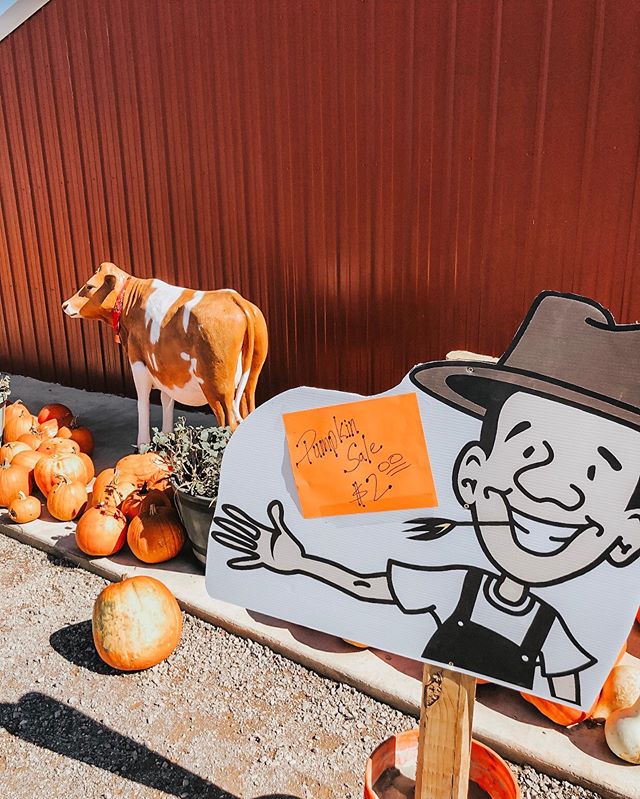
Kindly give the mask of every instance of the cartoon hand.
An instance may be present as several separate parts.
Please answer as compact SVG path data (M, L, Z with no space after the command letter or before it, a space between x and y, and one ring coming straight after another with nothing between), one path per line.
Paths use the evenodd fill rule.
M219 543L244 554L246 556L229 560L227 566L236 569L253 569L263 567L281 573L290 573L300 569L305 554L302 545L288 529L284 520L284 511L281 501L275 500L268 505L267 513L271 526L262 524L251 517L238 507L226 504L221 507L226 516L214 516L214 523L225 532L212 532L212 537Z

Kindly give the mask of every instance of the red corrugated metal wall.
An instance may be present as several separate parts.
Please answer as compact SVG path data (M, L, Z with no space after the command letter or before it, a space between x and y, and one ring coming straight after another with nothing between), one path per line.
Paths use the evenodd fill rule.
M536 292L548 288L581 292L609 306L621 322L640 317L640 240L640 3L615 0L146 0L53 0L0 44L0 368L83 387L118 392L132 390L128 372L107 328L64 318L59 305L105 259L136 273L201 288L235 287L264 309L271 332L271 352L262 381L261 398L303 382L370 393L392 386L417 361L441 357L452 347L500 354Z

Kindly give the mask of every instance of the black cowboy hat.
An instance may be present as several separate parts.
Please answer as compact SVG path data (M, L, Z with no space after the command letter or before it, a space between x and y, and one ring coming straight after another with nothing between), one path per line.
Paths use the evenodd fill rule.
M543 292L535 300L507 350L497 363L480 361L450 361L429 363L417 366L410 372L410 379L418 388L454 407L482 419L489 404L518 390L529 392L581 408L640 430L640 324L617 325L609 311L593 301L577 295Z

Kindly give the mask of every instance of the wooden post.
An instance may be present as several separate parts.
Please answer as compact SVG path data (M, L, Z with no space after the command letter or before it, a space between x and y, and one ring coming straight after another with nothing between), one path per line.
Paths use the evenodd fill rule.
M425 664L423 672L422 695L417 765L415 799L467 799L469 776L472 725L476 683L475 678L443 668Z

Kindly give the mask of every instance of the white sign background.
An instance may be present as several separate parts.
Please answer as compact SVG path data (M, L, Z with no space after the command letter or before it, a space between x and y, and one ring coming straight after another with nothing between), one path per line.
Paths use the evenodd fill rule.
M217 512L227 503L235 505L260 522L268 522L266 508L274 498L284 503L286 523L308 554L329 559L360 573L386 572L388 559L421 566L471 565L495 572L480 547L472 527L458 527L436 541L409 541L406 520L422 516L434 516L469 522L470 516L458 502L452 488L452 467L465 442L478 439L480 421L417 390L407 376L399 386L379 396L416 392L439 502L436 508L305 519L301 516L285 438L282 413L365 399L359 395L302 387L280 394L257 409L237 428L224 456ZM408 615L398 607L361 601L305 575L283 575L261 568L244 571L228 568L227 562L240 554L209 538L205 585L211 596L259 612L345 638L362 641L384 650L418 660L437 625L431 613ZM597 659L597 664L581 672L581 707L587 709L593 702L631 628L639 600L640 559L625 568L616 568L605 562L580 577L552 587L533 589L533 593L558 611L581 646ZM552 699L547 681L537 669L532 693Z

